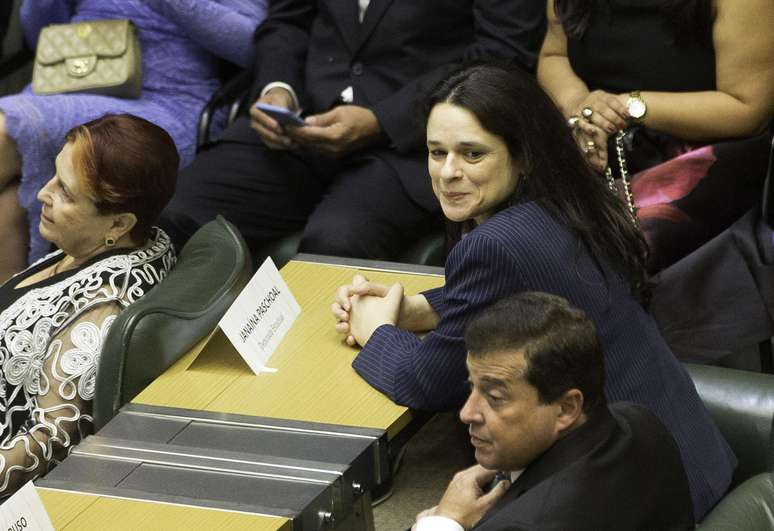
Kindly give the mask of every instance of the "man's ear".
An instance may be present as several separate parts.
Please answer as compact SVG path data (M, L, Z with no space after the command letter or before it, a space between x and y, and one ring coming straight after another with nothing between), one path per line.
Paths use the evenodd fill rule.
M128 212L113 215L113 223L109 234L117 241L130 232L137 222L137 218L135 214Z
M558 413L556 419L556 430L561 436L577 424L583 416L583 412L584 398L582 392L578 389L573 388L567 391L555 402L559 407Z

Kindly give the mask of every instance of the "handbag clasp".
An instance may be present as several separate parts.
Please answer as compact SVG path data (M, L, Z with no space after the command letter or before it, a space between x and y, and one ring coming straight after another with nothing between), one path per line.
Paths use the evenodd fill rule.
M92 55L90 56L85 56L66 59L67 72L70 76L79 78L87 76L89 74L94 70L97 60L96 56Z

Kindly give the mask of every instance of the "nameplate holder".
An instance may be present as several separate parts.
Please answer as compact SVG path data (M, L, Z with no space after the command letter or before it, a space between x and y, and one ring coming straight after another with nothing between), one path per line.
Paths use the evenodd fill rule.
M270 257L268 257L223 316L218 325L219 329L226 337L231 346L243 359L252 371L257 374L276 371L266 365L301 311L299 306ZM224 341L217 341L217 334L213 335L191 365L201 366L201 359L209 350L218 349L222 355Z
M54 531L54 528L34 485L30 480L0 506L0 530L19 531L23 530L30 531Z

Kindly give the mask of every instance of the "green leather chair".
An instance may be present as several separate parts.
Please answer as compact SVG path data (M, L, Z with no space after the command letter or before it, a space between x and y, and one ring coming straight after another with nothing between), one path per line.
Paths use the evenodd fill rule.
M736 454L739 464L735 473L732 487L757 474L774 470L774 375L703 365L685 364L701 398L715 422Z
M252 276L252 263L248 249L242 237L232 224L219 216L195 232L179 254L177 264L163 282L126 310L116 319L104 343L99 366L93 405L95 431L105 425L124 403L128 402L207 334L213 330L222 316Z
M258 249L254 249L255 267L260 267L267 256L271 256L276 267L280 269L295 256L298 252L302 236L302 231L298 231Z
M700 529L715 530L761 531L774 529L774 485L771 472L774 468L774 375L764 374L712 366L685 364L704 403L714 420L736 454L739 464L735 472L730 491L701 523Z
M772 479L772 473L766 472L752 477L726 495L704 520L699 527L701 531L769 531L774 529L774 483Z
M445 265L446 243L446 233L442 230L438 230L428 234L420 240L415 243L401 254L398 259L399 262L422 265L442 267Z

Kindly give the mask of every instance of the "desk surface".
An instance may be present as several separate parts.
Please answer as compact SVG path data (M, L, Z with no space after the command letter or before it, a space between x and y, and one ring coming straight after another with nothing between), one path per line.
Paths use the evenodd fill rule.
M344 344L340 335L335 332L330 307L336 288L350 281L355 272L363 272L371 280L386 283L401 282L409 294L443 285L443 276L437 275L397 272L291 260L280 272L303 310L267 365L278 370L256 376L232 348L223 334L218 331L195 347L133 400L137 403L201 410L383 429L392 437L410 421L408 409L396 405L361 379L350 366L358 351ZM208 348L198 357L206 343Z
M218 529L264 531L290 531L292 527L289 519L186 506L105 497L87 494L60 491L37 487L38 492L56 530L101 530L172 529Z

